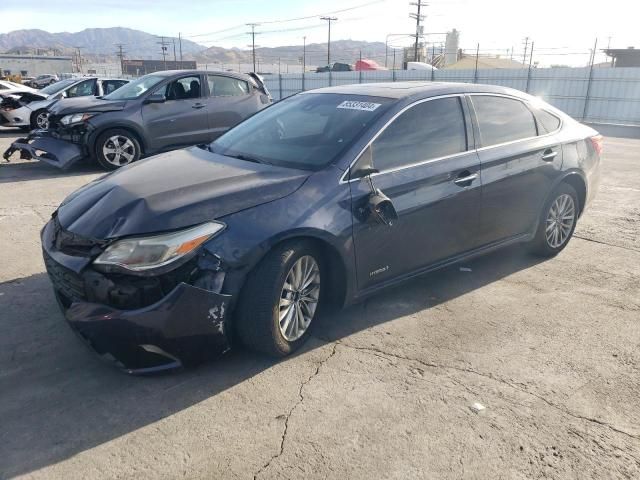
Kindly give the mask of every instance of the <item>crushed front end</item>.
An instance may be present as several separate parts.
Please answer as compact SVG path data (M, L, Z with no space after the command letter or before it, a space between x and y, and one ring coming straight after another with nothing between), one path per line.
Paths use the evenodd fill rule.
M146 373L194 364L225 352L230 347L228 321L231 297L221 293L225 274L219 259L204 249L175 269L154 275L136 275L125 273L106 273L94 268L93 261L107 246L108 242L80 237L63 229L55 215L43 228L41 235L44 261L59 304L71 328L98 354L113 361L128 373Z
M17 139L3 154L4 159L8 161L14 152L19 151L21 159L28 159L39 160L60 168L65 169L88 155L86 147L88 137L92 127L86 122L81 122L69 125L65 125L60 122L62 115L49 114L49 128L45 130L40 129L32 131L27 137Z

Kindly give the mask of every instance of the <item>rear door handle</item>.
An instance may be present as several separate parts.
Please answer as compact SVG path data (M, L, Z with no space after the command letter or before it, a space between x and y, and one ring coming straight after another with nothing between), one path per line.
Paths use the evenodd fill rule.
M544 151L542 156L542 160L547 161L553 161L554 159L558 154L558 152L551 149L548 149Z
M461 186L468 186L478 177L477 173L470 174L470 172L466 171L464 171L454 181L455 184Z
M205 107L205 105L201 103L197 103L193 105L192 104L192 108L196 109L200 109Z

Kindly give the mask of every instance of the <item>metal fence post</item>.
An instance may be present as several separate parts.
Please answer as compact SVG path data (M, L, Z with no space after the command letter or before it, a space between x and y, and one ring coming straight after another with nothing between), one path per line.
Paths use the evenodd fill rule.
M332 74L330 69L329 72L329 86L332 86Z
M586 92L585 97L583 112L581 120L584 121L587 115L588 109L588 105L590 97L590 92L592 83L593 73L597 43L597 38L596 38L593 49L591 59L588 79L587 88Z
M280 74L278 74L279 92L279 100L282 100L282 75Z
M303 70L302 75L302 91L305 91L305 74Z

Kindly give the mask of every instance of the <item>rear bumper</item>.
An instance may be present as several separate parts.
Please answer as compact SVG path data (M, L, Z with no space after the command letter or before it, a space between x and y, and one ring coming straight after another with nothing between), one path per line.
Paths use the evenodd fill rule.
M25 127L30 126L30 121L27 115L22 114L16 110L0 110L0 125L6 127Z
M4 152L3 156L7 161L14 152L20 151L21 158L40 160L59 168L65 169L84 157L82 146L67 141L54 138L41 131L36 131L25 138L20 138L11 144L11 146Z

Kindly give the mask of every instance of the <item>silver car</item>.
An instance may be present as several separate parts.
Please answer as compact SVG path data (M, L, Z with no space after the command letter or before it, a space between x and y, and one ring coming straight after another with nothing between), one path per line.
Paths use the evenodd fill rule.
M30 86L37 88L42 88L53 84L59 81L59 77L55 74L43 74L36 77L30 81Z
M35 129L47 129L49 125L48 118L48 108L59 99L80 97L108 95L130 81L125 79L106 79L91 77L93 78L75 78L63 80L55 83L38 91L11 92L6 94L0 92L0 126L18 127L24 130Z

